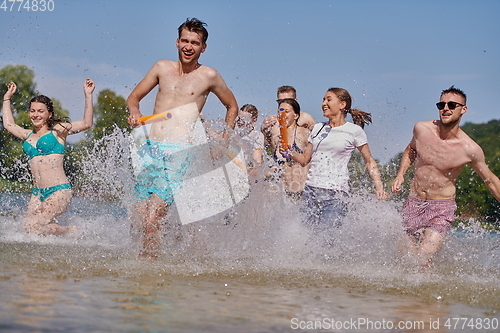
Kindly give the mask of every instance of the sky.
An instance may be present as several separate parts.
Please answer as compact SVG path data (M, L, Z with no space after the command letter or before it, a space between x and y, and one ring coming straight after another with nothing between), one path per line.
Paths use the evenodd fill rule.
M189 17L195 17L207 23L209 34L207 51L199 58L202 64L217 69L235 95L240 106L249 103L257 107L263 117L276 112L276 89L284 84L296 87L301 110L310 113L318 121L327 120L322 116L321 101L328 88L341 87L349 91L353 99L353 107L372 113L373 123L365 128L374 157L384 163L403 150L411 139L414 122L438 118L439 93L452 85L463 90L468 96L468 110L462 122L483 123L500 117L495 100L500 88L500 4L499 0L358 0L326 1L316 0L260 1L134 1L120 0L94 1L46 0L51 10L33 10L33 1L25 0L19 12L20 1L4 0L0 11L0 67L23 64L34 70L38 93L60 100L74 121L83 115L83 81L88 76L96 82L95 98L100 90L110 89L125 98L157 60L177 60L176 40L178 26ZM225 109L212 94L203 110L208 118L224 117ZM142 114L151 114L156 91L152 91L141 103Z

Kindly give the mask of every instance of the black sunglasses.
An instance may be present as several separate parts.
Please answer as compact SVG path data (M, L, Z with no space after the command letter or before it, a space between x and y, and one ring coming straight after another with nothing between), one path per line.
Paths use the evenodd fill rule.
M464 106L466 105L456 102L450 101L448 102L440 102L436 103L437 108L440 110L444 109L447 104L450 110L454 110L457 106Z

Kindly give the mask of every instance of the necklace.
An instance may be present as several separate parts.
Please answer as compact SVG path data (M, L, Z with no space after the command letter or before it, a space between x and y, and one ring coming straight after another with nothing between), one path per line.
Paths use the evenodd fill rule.
M328 126L325 130L325 133L321 134L321 138L317 145L312 154L314 155L317 151L319 147L323 140L325 140L328 136L329 135L332 128L327 122L325 122L318 132L311 138L313 139L317 137L325 127L325 126L329 125Z

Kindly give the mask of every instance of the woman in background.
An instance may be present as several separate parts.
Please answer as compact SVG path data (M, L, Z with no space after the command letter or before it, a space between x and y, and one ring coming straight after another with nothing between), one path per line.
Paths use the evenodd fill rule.
M303 165L295 161L289 156L290 152L303 153L308 143L309 129L298 125L298 120L301 114L299 104L295 99L288 98L280 100L278 112L284 112L288 138L290 145L290 151L283 152L279 150L280 145L281 135L279 126L273 127L271 131L271 143L275 152L274 157L276 161L281 167L281 177L286 195L293 201L301 201L302 195L307 177L308 167L307 163Z
M355 148L359 150L367 167L370 176L375 183L376 195L379 200L387 200L387 192L384 190L377 164L372 155L369 148L366 134L363 129L364 125L371 122L371 114L355 109L351 109L352 100L348 91L341 88L330 88L324 96L322 105L323 115L329 119L325 122L316 124L310 134L307 145L303 154L291 149L291 158L303 165L309 164L309 170L303 197L302 211L307 214L307 225L316 232L330 231L334 227L340 227L343 219L347 214L347 204L346 199L349 195L349 178L348 163ZM352 115L354 123L350 123L345 119L348 112ZM324 239L328 244L332 239Z

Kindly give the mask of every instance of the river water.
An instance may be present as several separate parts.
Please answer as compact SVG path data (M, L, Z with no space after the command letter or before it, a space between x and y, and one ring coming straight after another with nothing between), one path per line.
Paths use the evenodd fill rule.
M331 248L326 249L316 244L302 225L298 206L286 201L268 182L253 183L249 196L232 210L223 212L207 220L181 226L174 208L165 222L164 246L157 261L138 258L139 249L129 219L130 197L125 194L121 200L103 199L98 192L93 196L75 196L69 210L58 221L64 225L77 225L80 231L64 237L41 237L26 234L20 225L29 195L16 193L0 193L0 332L283 332L300 331L367 332L500 332L500 236L475 226L453 231L435 260L435 269L426 273L417 272L413 260L399 253L401 234L400 201L377 202L372 194L356 193L351 197L350 211ZM120 168L107 164L106 159L117 159L107 153L105 158L96 157L89 165L101 181L132 183L125 177L115 175ZM199 189L210 195L210 189Z

